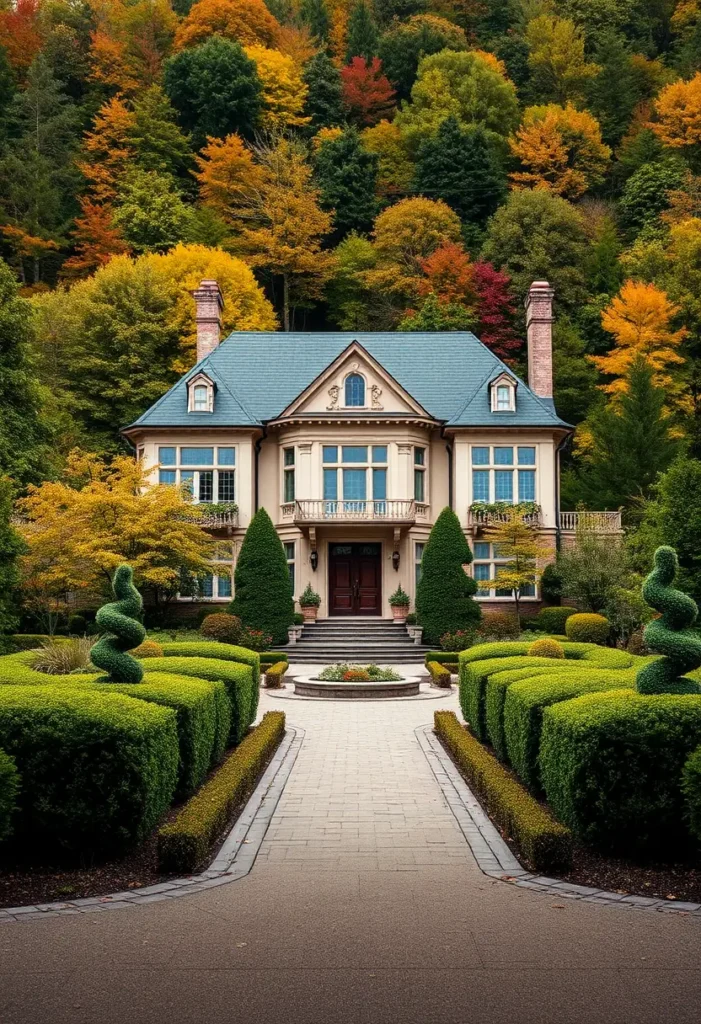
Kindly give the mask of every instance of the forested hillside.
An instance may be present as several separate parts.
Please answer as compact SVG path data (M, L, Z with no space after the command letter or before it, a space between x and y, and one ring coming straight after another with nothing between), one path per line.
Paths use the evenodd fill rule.
M701 309L701 2L695 0L368 0L222 0L5 0L0 15L0 465L18 489L58 473L72 446L109 454L120 449L118 429L152 403L194 360L193 288L202 277L215 277L224 289L226 329L472 330L499 355L523 372L523 296L532 279L547 278L556 289L555 369L557 410L578 428L567 458L563 502L639 512L661 472L680 456L701 473Z

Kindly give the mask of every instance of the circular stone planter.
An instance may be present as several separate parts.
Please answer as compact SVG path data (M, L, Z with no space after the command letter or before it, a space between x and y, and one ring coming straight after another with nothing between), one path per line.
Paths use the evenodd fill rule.
M365 699L392 698L418 695L420 690L421 677L409 677L393 681L363 681L349 682L321 680L308 676L294 678L294 693L301 696L335 699Z

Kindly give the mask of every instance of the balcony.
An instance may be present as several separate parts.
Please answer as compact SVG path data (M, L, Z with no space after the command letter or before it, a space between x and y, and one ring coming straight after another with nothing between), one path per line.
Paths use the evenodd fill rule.
M576 512L560 512L560 519L561 531L574 534L581 530L603 534L618 535L622 533L621 512L617 511L606 512L586 511L578 511Z
M507 521L508 513L506 510L470 508L468 511L468 527L478 533L484 529L497 524L502 523ZM540 509L533 511L524 513L522 517L524 523L531 526L539 528L542 524L542 515Z
M410 525L418 521L425 522L428 518L428 505L414 500L332 500L322 499L296 501L283 504L281 508L281 517L283 522L293 522L297 525L309 525L339 523L381 523Z
M207 529L237 528L239 520L239 509L233 502L228 507L224 504L209 504L202 503L193 505L193 514L186 514L185 519Z

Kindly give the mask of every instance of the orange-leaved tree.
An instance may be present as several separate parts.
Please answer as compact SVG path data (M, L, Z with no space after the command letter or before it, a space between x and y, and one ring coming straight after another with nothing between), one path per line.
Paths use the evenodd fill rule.
M510 142L512 152L520 161L524 169L510 175L515 186L546 189L571 200L580 196L589 188L602 182L611 154L610 148L602 142L599 122L587 111L579 111L570 103L563 107L556 104L528 107L525 112L522 124Z
M253 155L240 136L234 133L222 139L209 137L206 145L195 159L199 169L195 174L199 187L200 197L203 205L213 210L230 227L237 223L246 211L252 194L260 192L263 185L264 171L253 159Z
M681 149L698 146L701 141L701 72L698 72L690 81L679 80L664 87L660 92L654 104L657 121L653 121L650 126L663 143L671 147Z
M370 62L361 57L353 57L350 63L341 70L343 100L352 119L362 125L371 125L390 115L395 108L396 94L389 81L383 73L380 60L375 57Z
M659 386L669 387L674 383L670 368L684 363L684 358L677 350L688 333L685 327L673 331L670 325L680 308L668 300L666 292L651 284L628 279L601 315L602 327L615 338L614 347L605 355L588 357L601 372L614 378L611 382L602 386L602 390L614 395L627 391L627 375L637 357L641 357L655 370L654 382Z
M164 60L170 53L178 20L168 0L89 0L95 26L91 34L90 59L92 80L127 94L134 94L141 88L151 86L159 80Z
M215 34L244 45L260 45L273 48L278 44L280 26L277 20L270 12L262 0L199 0L192 7L177 31L175 42L176 49L181 49L202 43Z

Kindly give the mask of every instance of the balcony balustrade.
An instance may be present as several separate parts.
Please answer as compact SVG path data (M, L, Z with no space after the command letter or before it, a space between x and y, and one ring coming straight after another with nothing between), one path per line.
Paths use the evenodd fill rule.
M282 521L291 521L297 524L345 523L362 522L377 522L399 524L411 524L428 519L428 504L412 500L394 500L382 499L366 500L346 499L340 500L319 499L315 500L302 500L283 504L281 508Z
M620 534L622 530L621 511L580 511L574 512L566 511L560 513L560 523L562 531L575 533L579 530L585 530L601 534Z

